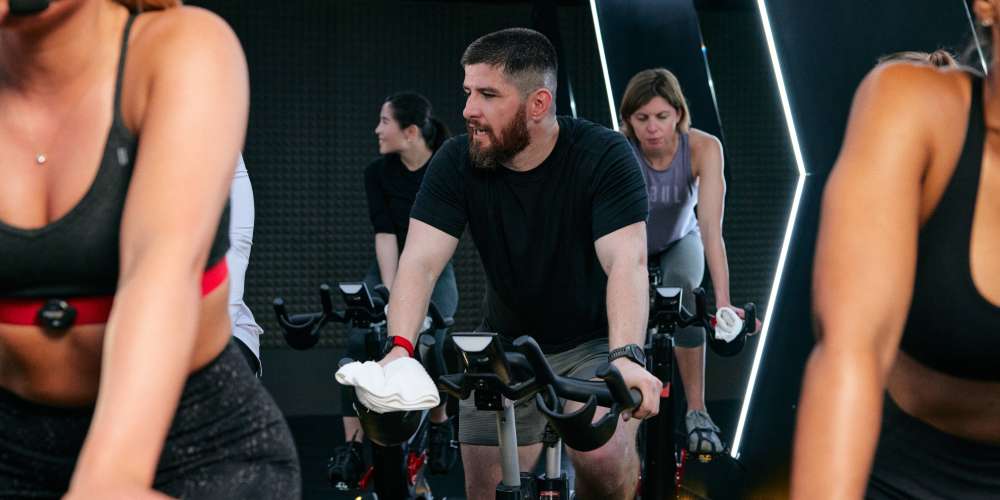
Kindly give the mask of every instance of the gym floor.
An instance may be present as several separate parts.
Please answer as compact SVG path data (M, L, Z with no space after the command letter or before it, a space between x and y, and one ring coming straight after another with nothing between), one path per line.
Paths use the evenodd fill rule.
M356 498L358 494L337 492L326 480L326 463L334 448L344 442L343 429L339 416L320 415L290 417L288 421L296 442L302 468L303 500L335 500ZM724 455L706 464L691 460L685 467L681 498L690 499L707 499L744 498L742 467ZM430 476L431 489L437 499L446 498L450 500L464 499L463 472L460 461L447 476ZM734 401L709 402L709 411L717 422L734 422L739 408Z

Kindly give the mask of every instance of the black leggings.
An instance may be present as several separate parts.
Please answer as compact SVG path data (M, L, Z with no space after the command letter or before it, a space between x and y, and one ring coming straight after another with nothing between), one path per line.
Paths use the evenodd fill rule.
M1000 497L1000 446L966 440L943 432L904 412L886 395L880 438L865 498L876 500L891 499L995 499Z
M154 489L169 495L186 499L297 499L301 497L301 484L298 460L290 432L280 411L258 380L250 372L236 345L231 340L220 356L188 378L156 471ZM66 491L92 416L93 408L56 408L27 401L7 391L0 390L0 499L60 498Z

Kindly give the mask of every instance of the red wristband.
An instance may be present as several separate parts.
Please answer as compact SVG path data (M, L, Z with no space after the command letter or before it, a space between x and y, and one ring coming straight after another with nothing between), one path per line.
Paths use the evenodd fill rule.
M412 343L407 339L403 337L399 336L392 336L392 346L398 346L404 348L407 352L409 357L414 357L414 347Z

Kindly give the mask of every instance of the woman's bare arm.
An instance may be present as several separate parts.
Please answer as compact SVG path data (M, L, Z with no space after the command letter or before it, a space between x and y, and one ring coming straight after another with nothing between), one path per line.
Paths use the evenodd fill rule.
M940 116L931 103L942 88L942 79L933 69L897 64L876 68L861 84L854 101L842 150L825 189L814 268L813 295L817 342L806 368L798 415L792 475L792 497L800 500L861 498L864 493L879 432L884 386L896 355L913 290L920 206L921 180L933 156L933 125Z
M698 194L697 217L716 300L716 307L730 306L730 297L728 260L722 233L726 187L723 172L724 157L721 144L716 137L703 133L698 139L699 143L697 160ZM691 132L693 140L695 132Z
M201 9L182 7L153 14L141 35L157 47L146 52L150 75L139 131L139 150L122 221L120 272L118 288L105 336L100 387L93 420L75 471L71 489L84 491L97 485L151 485L166 435L191 365L201 311L200 282L245 134L249 94L246 62L236 37L221 19Z

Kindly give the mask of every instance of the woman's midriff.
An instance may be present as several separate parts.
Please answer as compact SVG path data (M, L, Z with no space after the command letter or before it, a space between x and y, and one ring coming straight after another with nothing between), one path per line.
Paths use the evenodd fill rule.
M937 429L955 436L975 441L1000 445L1000 382L968 380L948 375L928 368L900 351L887 385L890 396L903 411Z
M105 325L78 325L64 332L49 332L34 326L0 324L0 387L30 401L55 406L75 407L93 405L98 393ZM193 372L206 365L220 354L229 340L231 333L228 311L228 281L201 299L201 310L193 313L199 315L198 331L189 371ZM161 318L157 327L172 323L171 318Z

